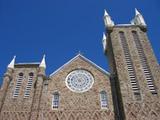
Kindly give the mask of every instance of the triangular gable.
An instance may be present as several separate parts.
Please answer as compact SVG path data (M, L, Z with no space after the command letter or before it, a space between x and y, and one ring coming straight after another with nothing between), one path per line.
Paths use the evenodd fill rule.
M62 66L52 73L49 75L52 76L62 69L69 64L75 60L79 58L80 58L89 63L99 70L105 74L109 76L110 74L110 73L104 70L104 69L97 65L93 62L82 55L80 54L77 55L66 63Z

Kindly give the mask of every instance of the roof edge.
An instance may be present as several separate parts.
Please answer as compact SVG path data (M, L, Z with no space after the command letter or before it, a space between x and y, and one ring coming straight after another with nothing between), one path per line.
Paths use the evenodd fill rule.
M92 65L94 66L99 70L105 74L109 76L111 74L105 70L90 60L82 55L82 54L79 53L79 54L74 57L63 65L49 75L49 76L53 76L54 75L63 68L69 64L73 61L77 59L79 57L80 57L84 60L88 62Z

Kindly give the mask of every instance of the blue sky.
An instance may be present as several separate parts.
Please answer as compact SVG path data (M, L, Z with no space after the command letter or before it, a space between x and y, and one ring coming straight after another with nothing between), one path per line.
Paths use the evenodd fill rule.
M6 70L7 66L15 54L17 56L16 61L17 63L22 62L37 62L41 61L43 54L46 54L46 60L47 68L46 72L48 75L54 71L77 54L80 51L85 56L103 68L108 70L106 59L103 53L102 44L102 34L104 30L103 15L105 9L106 9L116 24L125 23L125 24L129 23L133 19L135 14L134 9L137 8L143 15L148 26L148 35L157 58L160 62L160 41L159 36L160 18L159 14L160 8L160 2L157 0L148 1L132 0L133 1L127 0L0 0L0 58L0 77L2 78L3 74Z

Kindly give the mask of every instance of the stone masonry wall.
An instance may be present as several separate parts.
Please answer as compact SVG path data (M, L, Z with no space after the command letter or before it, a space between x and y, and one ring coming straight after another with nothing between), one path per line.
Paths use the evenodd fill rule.
M68 65L63 68L51 77L49 81L48 82L48 87L45 86L42 93L42 99L40 104L40 108L39 119L37 120L41 120L43 118L47 119L48 120L52 117L55 120L113 120L114 118L113 106L111 90L109 78L109 76L105 74L98 70L90 64L79 57ZM85 69L89 71L94 77L94 83L92 87L89 91L82 93L75 93L68 89L65 83L65 79L70 72L76 69ZM108 102L108 109L101 109L100 100L100 91L101 91L104 90L107 92ZM57 91L60 93L60 104L58 109L53 109L52 106L52 101L53 93Z
M32 103L34 92L34 85L37 78L37 70L39 69L32 67L25 67L27 68L21 67L19 67L14 69L13 76L7 91L5 101L4 101L0 116L0 120L23 120L27 120L30 114ZM20 88L20 92L18 97L14 98L13 95L15 88L17 80L17 77L20 72L24 73L24 77L22 81L23 81ZM30 93L30 96L26 98L24 98L24 94L28 80L28 74L31 72L35 73L34 74L32 86Z
M110 35L110 39L109 39L112 43L112 50L113 50L116 67L117 72L118 76L117 76L119 81L122 98L126 120L157 120L160 118L159 113L160 115L160 96L159 98L160 90L160 77L159 66L147 37L146 33L143 31L137 26L115 26L112 31ZM120 31L124 32L127 42L131 56L132 61L135 68L136 75L140 88L141 100L137 101L134 97L134 96L130 82L129 74L127 68L127 63L126 65L123 49L120 40L119 33ZM133 39L132 33L131 33L133 30L137 32L140 39L141 44L142 44L145 55L147 59L148 64L154 79L155 84L157 89L157 95L153 95L149 90L144 74L142 70L142 65L139 58L135 43Z

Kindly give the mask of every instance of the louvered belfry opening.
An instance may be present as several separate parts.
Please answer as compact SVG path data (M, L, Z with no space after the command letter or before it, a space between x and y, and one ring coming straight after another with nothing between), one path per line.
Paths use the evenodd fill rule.
M119 32L119 34L122 45L124 53L125 59L127 66L127 67L129 74L130 81L131 85L134 95L134 96L136 99L137 100L141 100L140 90L137 79L134 66L133 65L133 64L130 53L126 38L124 32L120 31L122 32Z
M136 31L132 31L133 38L136 45L136 46L140 60L144 74L146 78L147 84L149 89L152 94L157 94L157 92L155 88L153 77L151 71L147 62L147 58L146 57L141 43L138 35Z
M30 93L32 86L34 74L31 72L30 74L29 72L28 81L25 91L24 96L26 98L30 96Z
M19 95L20 90L23 79L23 73L19 73L17 77L17 79L16 86L14 90L13 97L18 97Z

